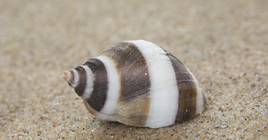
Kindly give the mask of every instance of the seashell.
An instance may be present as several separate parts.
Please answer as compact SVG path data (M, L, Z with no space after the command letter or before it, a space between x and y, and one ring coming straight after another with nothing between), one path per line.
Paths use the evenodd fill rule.
M82 65L68 71L64 72L63 77L68 83L83 100L85 105L91 114L100 120L107 121L116 121L128 125L143 127L157 128L172 125L178 122L183 122L192 118L203 111L206 107L207 102L202 90L199 86L198 82L194 75L173 55L169 52L156 44L142 40L120 42L116 44L111 48L105 51L98 57L90 59Z

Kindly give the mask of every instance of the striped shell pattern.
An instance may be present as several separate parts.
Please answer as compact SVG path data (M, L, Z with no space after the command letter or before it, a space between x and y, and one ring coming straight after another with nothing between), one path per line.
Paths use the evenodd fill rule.
M105 51L98 57L90 59L82 65L70 70L64 72L63 77L68 83L83 100L85 105L91 114L100 120L109 121L116 121L128 125L143 127L157 128L172 125L178 122L186 121L200 113L206 108L206 99L194 75L173 55L166 50L150 42L142 40L120 42L116 44L111 48Z

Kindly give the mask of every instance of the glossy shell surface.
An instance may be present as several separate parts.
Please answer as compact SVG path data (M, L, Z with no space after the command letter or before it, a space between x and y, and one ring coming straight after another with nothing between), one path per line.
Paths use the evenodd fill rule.
M118 43L109 49L105 51L98 57L90 59L82 65L70 70L64 72L63 77L68 83L83 100L90 113L100 120L109 121L116 121L128 125L143 127L157 128L172 125L178 122L182 122L190 119L203 111L206 107L206 99L194 75L173 55L166 50L159 46L150 42L142 40L136 40L134 41L127 41Z

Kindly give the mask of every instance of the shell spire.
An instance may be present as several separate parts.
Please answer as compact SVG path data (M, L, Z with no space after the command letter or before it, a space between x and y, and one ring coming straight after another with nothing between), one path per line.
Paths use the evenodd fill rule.
M195 76L176 57L166 50L159 46L150 42L141 40L120 42L104 52L100 56L88 60L82 65L63 73L63 77L68 83L83 100L85 105L91 114L100 120L109 121L115 121L134 126L156 128L172 125L178 122L183 122L188 120L201 113L206 107L207 103L206 98Z
M70 71L65 71L62 76L63 79L67 82L68 82L69 85L74 88L73 83L74 79L74 75L70 73L72 72Z
M92 91L93 87L93 75L90 69L86 66L79 66L74 69L69 70L64 72L62 76L65 81L68 82L69 86L75 89L75 92L84 99L90 98L89 97Z

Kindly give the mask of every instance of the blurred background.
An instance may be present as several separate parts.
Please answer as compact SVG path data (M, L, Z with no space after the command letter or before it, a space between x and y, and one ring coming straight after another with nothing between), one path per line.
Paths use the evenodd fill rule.
M133 0L127 1L111 0L107 1L87 0L76 1L72 0L26 0L22 1L10 0L0 0L0 134L3 139L132 139L212 139L246 139L253 138L264 139L268 137L267 119L268 113L268 76L267 71L268 55L268 0L239 0L235 1L227 0L197 0L181 1L173 0L163 1L159 0L149 1ZM159 45L168 50L184 63L197 78L208 99L209 105L207 110L202 114L187 122L169 127L157 129L139 128L127 126L117 123L100 122L90 115L80 99L61 77L63 71L82 64L87 60L98 55L118 42L126 40L135 40L143 39Z

